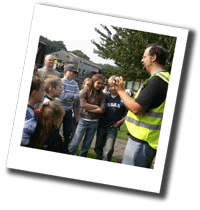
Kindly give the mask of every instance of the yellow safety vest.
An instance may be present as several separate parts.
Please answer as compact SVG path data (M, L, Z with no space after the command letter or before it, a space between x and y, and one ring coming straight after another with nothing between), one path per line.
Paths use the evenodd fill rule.
M157 149L160 132L162 121L164 110L165 104L165 100L159 107L149 110L149 112L146 112L140 115L136 115L134 114L129 110L125 120L126 125L129 132L132 136L140 140L146 141L153 149ZM145 81L143 85L144 85L151 79L155 76L158 76L168 83L169 83L170 76L169 72L164 71L160 71L146 81ZM142 88L142 86L139 91L137 93L135 97L136 98L137 98Z

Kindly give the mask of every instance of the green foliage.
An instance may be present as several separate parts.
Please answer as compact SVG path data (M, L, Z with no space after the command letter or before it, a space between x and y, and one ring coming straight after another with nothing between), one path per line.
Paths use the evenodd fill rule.
M47 38L46 38L42 36L41 35L39 41L40 39L40 41L45 43L46 45L46 54L50 54L50 53L62 50L67 50L65 44L64 45L63 41L52 41Z
M109 77L114 75L119 76L123 75L121 73L121 69L119 67L110 65L111 64L97 64L102 68L101 73L105 76L107 77L105 78L109 78Z
M114 63L121 69L118 71L113 69L109 69L112 71L116 71L116 74L119 74L123 76L125 80L129 81L135 79L145 79L149 77L149 75L143 67L141 62L142 56L147 45L153 43L157 43L165 48L168 56L167 62L166 69L170 71L171 69L176 40L176 38L158 34L151 33L129 29L111 26L115 32L113 33L109 30L107 26L101 24L105 32L105 33L101 32L99 29L95 28L95 30L100 36L100 43L98 43L93 40L91 41L96 47L93 52L97 54L101 57L105 59L109 59L114 60Z
M76 50L72 51L69 52L73 53L75 55L76 55L85 59L89 61L91 59L89 57L80 50Z
M124 122L120 127L120 130L118 132L117 138L128 140L129 136L127 135L127 131L128 131L126 126Z

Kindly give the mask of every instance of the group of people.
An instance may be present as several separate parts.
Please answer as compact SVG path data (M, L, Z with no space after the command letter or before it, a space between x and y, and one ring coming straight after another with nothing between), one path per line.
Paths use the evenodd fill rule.
M134 97L128 95L125 90L124 82L122 77L111 76L108 80L107 85L110 91L103 91L104 79L101 74L95 74L91 79L87 78L83 83L81 92L79 89L77 82L73 80L76 69L72 64L67 64L64 68L64 76L62 79L59 72L53 69L54 59L52 55L45 56L45 66L41 69L34 69L30 93L27 108L22 138L21 145L29 147L68 154L75 155L81 141L82 143L79 156L86 157L95 134L96 134L95 152L98 160L103 160L110 161L112 157L118 129L125 121L129 133L129 137L122 160L122 164L126 164L143 167L150 168L153 160L156 154L164 109L167 91L170 75L164 68L166 60L166 50L157 44L151 44L146 47L141 61L146 69L152 75L145 82ZM60 127L62 123L63 133L60 133Z

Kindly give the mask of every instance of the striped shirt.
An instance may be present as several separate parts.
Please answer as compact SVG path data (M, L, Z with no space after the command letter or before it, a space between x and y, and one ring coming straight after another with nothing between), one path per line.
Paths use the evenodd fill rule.
M73 80L69 81L65 78L65 77L61 79L62 82L62 86L63 90L60 98L56 98L56 100L60 102L63 106L66 111L71 110L72 110L73 103L77 100L78 100L80 95L79 90L79 88L77 82ZM78 94L75 94L75 91L78 90Z

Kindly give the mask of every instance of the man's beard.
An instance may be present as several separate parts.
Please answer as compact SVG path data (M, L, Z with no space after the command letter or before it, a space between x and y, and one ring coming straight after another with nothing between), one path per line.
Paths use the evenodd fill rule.
M153 62L150 60L148 65L146 66L143 62L143 70L144 68L147 72L150 66L152 66Z

